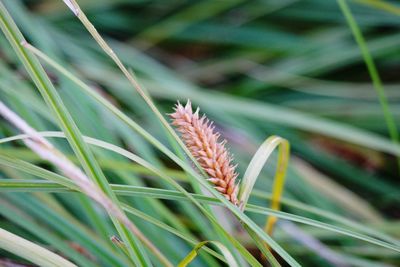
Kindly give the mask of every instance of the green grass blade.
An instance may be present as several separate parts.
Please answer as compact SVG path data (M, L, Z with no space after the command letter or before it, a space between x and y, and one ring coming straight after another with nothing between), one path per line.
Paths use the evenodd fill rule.
M373 83L375 89L377 93L380 104L382 108L386 124L389 131L390 136L394 144L399 144L399 135L395 121L393 116L390 110L388 102L382 82L375 64L373 59L367 46L366 42L358 25L348 5L347 4L346 0L337 0L340 7L344 15L358 45L361 51L364 60ZM400 174L400 157L397 157L399 172Z
M0 228L0 247L3 249L15 254L32 262L40 266L49 267L55 267L53 266L62 267L76 267L76 265L66 260L60 256L29 241Z

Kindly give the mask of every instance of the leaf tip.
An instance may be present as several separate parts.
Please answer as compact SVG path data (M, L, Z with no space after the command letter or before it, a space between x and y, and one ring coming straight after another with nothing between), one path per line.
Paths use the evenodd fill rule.
M74 14L76 16L80 15L79 14L79 10L76 7L71 0L63 0L63 1L70 9Z

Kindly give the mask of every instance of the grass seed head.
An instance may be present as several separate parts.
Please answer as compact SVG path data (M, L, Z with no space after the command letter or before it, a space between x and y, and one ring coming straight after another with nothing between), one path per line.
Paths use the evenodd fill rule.
M194 113L189 99L185 107L178 102L175 108L175 112L169 115L172 119L172 125L176 126L178 131L181 135L183 141L191 153L210 178L207 180L214 184L216 190L220 192L230 201L237 206L238 203L237 194L239 189L236 180L238 175L235 171L236 167L232 163L232 157L225 147L226 140L219 141L220 134L214 130L213 122L208 120L205 115L199 116L199 107Z

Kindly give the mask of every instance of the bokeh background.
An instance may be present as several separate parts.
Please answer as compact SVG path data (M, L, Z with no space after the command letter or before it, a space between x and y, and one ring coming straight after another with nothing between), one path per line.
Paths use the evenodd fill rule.
M163 113L169 113L177 100L184 102L189 99L212 119L226 140L242 175L259 145L270 135L279 135L290 141L292 153L284 196L343 218L354 220L395 237L400 237L400 168L396 156L400 158L400 146L392 141L378 97L358 46L346 20L336 1L317 0L213 1L79 0L82 9L128 67L132 69L142 85L148 90ZM5 4L28 41L84 80L165 144L169 142L157 119L113 63L104 54L63 2L57 0L35 1L3 0ZM275 233L276 240L304 266L400 266L399 253L334 233L299 224L295 226L282 222ZM391 115L398 129L400 124L400 4L396 1L348 0L353 15L363 35L381 78ZM128 148L155 164L175 170L175 166L140 137L115 119L72 83L49 66L47 71L82 132L87 135ZM55 122L4 36L0 34L0 98L38 130L58 130ZM46 215L51 206L46 194L0 193L0 226L57 250L52 242L29 232L30 226L45 230L69 244L80 244L73 232L66 232ZM163 187L159 181L152 179L132 168L123 159L104 152L97 153L111 182ZM84 224L88 224L75 196L71 198L61 194L52 194L58 203ZM166 233L164 248L174 260L182 258L191 248ZM1 145L1 152L49 167L31 154L19 142L12 145ZM265 168L256 186L256 194L269 193L275 168L273 159ZM33 178L27 175L0 165L0 177L5 178ZM284 211L328 222L326 218L292 207L283 206ZM194 232L198 231L183 207L175 209L183 223ZM1 137L14 135L19 132L2 120L0 124ZM154 211L140 199L129 199L132 205L152 215ZM65 141L53 140L64 152L71 153ZM265 206L269 205L265 199L255 197L250 201ZM260 225L266 220L263 216L252 216ZM305 237L320 241L316 248ZM325 249L333 253L333 260L323 254ZM200 258L192 266L205 266ZM149 226L135 218L143 229ZM2 258L13 258L8 254L0 252ZM176 204L165 202L173 211ZM22 217L32 224L20 223ZM337 256L347 263L337 263Z

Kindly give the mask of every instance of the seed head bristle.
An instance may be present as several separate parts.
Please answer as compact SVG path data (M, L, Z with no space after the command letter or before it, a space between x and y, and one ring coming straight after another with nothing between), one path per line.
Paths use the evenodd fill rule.
M176 126L178 131L181 135L183 141L191 153L200 165L209 176L208 181L214 184L216 190L220 192L230 201L237 206L238 203L237 194L239 189L236 180L238 175L235 171L237 165L232 165L232 157L225 147L226 140L219 141L220 134L214 130L213 122L207 119L205 115L199 116L199 107L194 113L189 99L185 107L178 102L174 109L175 112L169 115L172 119L172 125Z

